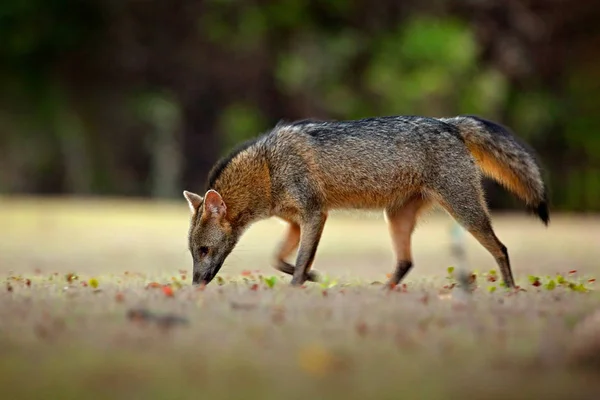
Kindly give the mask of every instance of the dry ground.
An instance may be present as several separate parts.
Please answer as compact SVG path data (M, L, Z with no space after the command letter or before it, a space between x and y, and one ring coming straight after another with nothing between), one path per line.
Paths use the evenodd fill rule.
M588 280L600 272L600 217L554 215L548 229L529 215L494 215L495 232L508 247L516 279L528 291L510 294L481 274L495 268L493 258L470 237L466 238L469 265L480 272L473 295L457 297L459 289L445 290L447 267L453 263L449 251L451 220L444 214L432 214L420 225L413 242L415 265L403 289L388 294L372 282L385 280L394 265L389 240L381 214L340 214L329 219L314 267L332 284L307 284L305 289L290 289L287 278L269 268L269 259L285 227L275 220L260 222L249 230L222 270L223 286L216 281L200 291L190 285L191 260L186 247L188 212L185 201L163 204L128 201L81 201L17 199L0 199L0 300L0 388L5 398L250 399L388 399L407 398L442 399L467 398L480 399L594 399L600 394L599 369L591 369L583 362L600 353L600 317L586 321L600 306L596 290L580 293L561 286L552 290L531 286L527 275L555 276L556 272L593 290ZM184 323L167 325L165 319L129 318L127 313L139 309L183 318ZM151 282L172 284L167 289L146 287ZM272 288L258 276L278 278ZM77 274L70 283L65 276L71 273Z

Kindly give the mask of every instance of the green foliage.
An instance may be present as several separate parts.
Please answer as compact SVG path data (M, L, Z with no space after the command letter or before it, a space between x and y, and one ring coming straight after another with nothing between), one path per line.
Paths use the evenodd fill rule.
M257 135L267 128L267 125L264 118L256 108L248 104L239 102L231 105L225 109L221 115L219 122L219 127L225 136L223 145L224 151L227 151L238 143Z
M277 279L275 276L272 276L268 278L264 278L264 282L266 283L269 288L273 288L275 286Z
M387 14L390 2L371 4L361 1L330 0L317 5L301 0L266 2L231 0L208 0L199 6L175 4L167 19L161 18L167 8L162 1L120 2L61 0L9 0L0 2L0 130L0 191L17 191L167 195L180 184L175 165L198 172L190 180L202 179L218 154L203 155L207 160L187 160L178 141L169 142L162 158L155 142L168 139L177 130L186 144L191 136L202 134L212 149L218 144L220 153L264 130L280 119L319 117L342 119L395 114L422 114L427 115L478 114L505 124L540 152L551 190L553 209L600 210L600 137L599 98L600 60L592 50L555 68L555 75L536 70L541 58L554 67L563 57L557 47L541 51L516 36L511 48L524 50L515 68L507 57L495 55L502 38L478 39L477 19L439 9L437 2L405 2L400 13ZM576 37L573 49L593 48L593 35ZM495 205L516 206L509 194L490 194ZM539 20L550 37L556 32L552 21ZM585 11L574 12L573 19L586 17ZM360 19L361 13L383 7Z

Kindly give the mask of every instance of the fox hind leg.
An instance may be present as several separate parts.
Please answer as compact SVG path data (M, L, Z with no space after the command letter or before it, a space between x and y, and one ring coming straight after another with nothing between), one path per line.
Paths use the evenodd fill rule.
M294 222L289 222L288 230L284 239L279 245L273 262L274 268L282 272L290 275L294 275L295 267L284 260L298 248L301 234L300 225ZM312 282L318 282L318 274L314 271L309 271L305 279Z
M503 280L507 287L514 288L515 284L511 268L508 252L506 247L498 238L493 230L484 197L481 185L477 185L480 181L479 177L476 175L472 177L466 177L461 180L453 180L451 185L443 186L437 189L437 201L450 215L476 238L479 243L491 253L499 267Z
M399 207L388 207L384 214L388 224L388 228L392 241L393 248L396 258L396 267L393 274L387 283L386 287L391 288L400 283L412 268L413 264L411 249L411 237L414 230L419 213L428 205L429 201L419 195L412 198Z

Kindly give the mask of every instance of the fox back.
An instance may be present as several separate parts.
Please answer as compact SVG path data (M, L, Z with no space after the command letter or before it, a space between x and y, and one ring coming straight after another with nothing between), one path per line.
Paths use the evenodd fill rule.
M455 170L458 177L461 169L474 164L456 126L430 118L418 117L381 117L355 121L325 122L303 121L290 124L280 124L264 140L271 164L278 167L272 169L271 180L275 188L282 188L281 192L292 192L292 196L309 197L327 208L380 209L402 201L429 186L433 186L439 175L449 173L448 169Z

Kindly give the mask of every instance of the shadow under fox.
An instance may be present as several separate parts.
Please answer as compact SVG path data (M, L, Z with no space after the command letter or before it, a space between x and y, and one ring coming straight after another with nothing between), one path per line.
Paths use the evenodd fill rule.
M192 213L189 230L189 247L193 260L193 283L209 283L215 276L243 233L253 222L275 216L287 222L289 226L285 239L279 244L274 259L274 268L293 276L291 285L300 285L318 278L310 271L329 211L333 209L383 209L397 260L394 273L387 284L393 286L401 281L413 266L411 251L411 236L420 214L435 204L442 207L480 242L495 258L507 287L515 287L507 249L493 231L481 184L482 174L495 180L521 199L547 226L549 219L546 188L533 153L517 141L509 130L493 122L474 116L460 116L452 118L433 118L414 116L391 116L348 121L325 122L308 120L289 123L280 122L268 133L243 144L217 163L209 174L205 196L183 191ZM299 247L294 265L285 261Z

